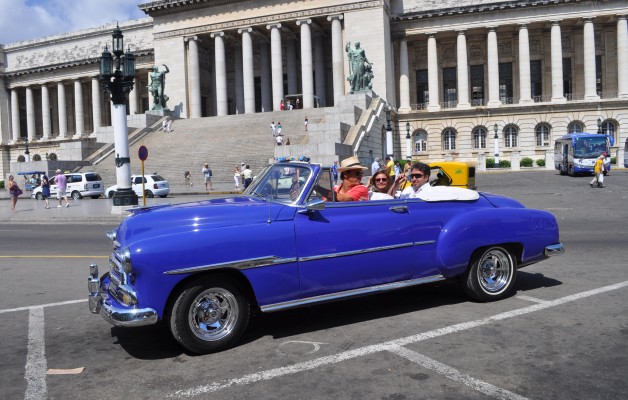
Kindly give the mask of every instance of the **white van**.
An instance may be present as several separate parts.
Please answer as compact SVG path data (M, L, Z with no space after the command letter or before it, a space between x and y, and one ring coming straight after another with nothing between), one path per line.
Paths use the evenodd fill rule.
M104 185L101 177L98 173L92 172L85 172L83 173L65 173L67 180L67 187L66 192L67 196L77 200L85 197L89 197L96 199L104 194ZM57 193L57 188L54 179L54 175L49 178L50 184L50 188L51 198L55 198ZM42 189L40 185L32 191L31 197L40 200L42 199Z

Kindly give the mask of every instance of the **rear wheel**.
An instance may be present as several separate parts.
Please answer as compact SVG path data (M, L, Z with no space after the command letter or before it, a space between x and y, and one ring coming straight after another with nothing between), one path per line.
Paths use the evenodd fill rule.
M465 291L469 296L477 300L485 302L499 300L511 295L514 289L517 269L516 260L504 247L495 246L484 250L475 257L472 261L470 267L464 277Z
M77 200L81 199L82 197L82 195L77 191L73 191L71 194L72 199Z
M200 278L193 282L180 293L173 306L169 318L170 329L174 337L184 348L194 353L204 354L223 350L234 345L243 334L248 323L250 312L250 306L242 288L236 281L220 275L213 275Z
M158 197L162 198L166 198L168 196L166 195L161 195Z
M99 195L94 195L90 197L93 199L97 199L101 196Z
M115 191L111 190L113 191L108 192L107 196L110 200L111 199L114 197L115 193Z
M154 196L153 192L147 189L146 191L145 189L145 196L148 198L153 198Z
M572 176L576 176L575 175L574 169L572 165L571 164L568 168L568 175L574 177Z

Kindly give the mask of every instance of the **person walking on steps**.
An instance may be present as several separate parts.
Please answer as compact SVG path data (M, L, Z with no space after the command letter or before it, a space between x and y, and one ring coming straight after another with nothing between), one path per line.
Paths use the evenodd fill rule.
M204 177L205 186L207 191L212 190L212 184L211 179L213 174L211 169L209 167L208 163L205 163L204 166L201 171Z

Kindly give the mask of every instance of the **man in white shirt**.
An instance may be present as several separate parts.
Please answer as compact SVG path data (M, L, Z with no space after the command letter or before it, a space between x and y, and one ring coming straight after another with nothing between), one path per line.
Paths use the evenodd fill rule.
M380 170L381 166L380 165L380 158L376 158L374 162L372 163L371 168L371 175L375 175L376 172Z
M430 169L429 165L419 162L413 164L410 173L411 186L406 188L400 193L399 198L404 199L422 198L428 193L432 191L432 187L429 183L430 173ZM402 173L395 181L395 187L400 187L402 183L408 179Z

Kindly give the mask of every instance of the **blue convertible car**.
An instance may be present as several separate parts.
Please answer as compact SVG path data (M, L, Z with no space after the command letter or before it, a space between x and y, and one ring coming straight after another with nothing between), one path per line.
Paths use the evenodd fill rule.
M251 309L270 312L458 277L469 296L480 301L497 300L513 294L517 269L563 252L556 219L548 212L530 209L510 198L458 188L435 188L433 198L404 200L399 199L340 203L322 196L332 188L331 171L319 165L302 162L284 162L268 166L242 196L174 205L138 208L108 235L113 242L108 271L99 277L98 266L91 264L88 282L90 310L114 325L130 327L165 321L177 341L192 353L210 353L235 345L246 329Z

